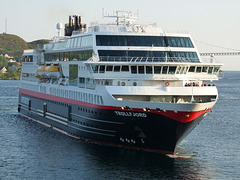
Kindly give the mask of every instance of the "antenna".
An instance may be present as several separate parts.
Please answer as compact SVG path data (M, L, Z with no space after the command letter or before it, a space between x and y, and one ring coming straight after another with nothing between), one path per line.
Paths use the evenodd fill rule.
M7 34L7 17L5 20L5 34Z
M115 12L114 12L113 11L113 15L102 16L105 17L112 18L116 18L116 23L117 27L119 25L125 25L125 26L127 25L128 26L132 24L132 22L136 20L137 18L138 20L138 17L132 16L132 12L130 11L119 10ZM116 14L115 16L114 13Z

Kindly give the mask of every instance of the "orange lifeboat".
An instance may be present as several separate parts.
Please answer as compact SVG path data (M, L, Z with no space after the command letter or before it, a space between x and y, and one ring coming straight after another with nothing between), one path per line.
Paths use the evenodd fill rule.
M60 66L58 65L50 65L52 66L47 66L45 69L45 73L47 78L58 79L61 77L62 77L62 70Z
M48 66L45 65L43 66L38 67L37 71L35 75L36 78L40 79L44 79L45 77L45 68Z

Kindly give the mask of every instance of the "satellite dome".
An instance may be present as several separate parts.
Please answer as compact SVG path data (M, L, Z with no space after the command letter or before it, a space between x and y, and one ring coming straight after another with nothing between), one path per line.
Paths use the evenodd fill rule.
M60 23L57 23L56 28L59 30L61 30L63 27L64 26Z

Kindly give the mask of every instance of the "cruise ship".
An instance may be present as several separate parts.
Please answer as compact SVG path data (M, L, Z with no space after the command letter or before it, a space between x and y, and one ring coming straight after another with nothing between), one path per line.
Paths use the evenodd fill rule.
M112 23L94 23L88 28L82 21L82 17L75 15L69 16L69 22L64 25L65 36L58 35L47 44L36 49L24 50L22 61L22 68L19 95L18 112L40 123L69 136L82 140L99 144L122 147L167 154L175 154L178 145L200 122L211 110L217 101L218 97L218 90L212 82L220 78L221 63L216 63L212 60L206 61L202 60L191 35L186 32L167 32L154 25L142 25L134 22L135 17L128 11L118 11L112 16L107 16L117 20ZM57 23L57 28L61 31L62 25Z

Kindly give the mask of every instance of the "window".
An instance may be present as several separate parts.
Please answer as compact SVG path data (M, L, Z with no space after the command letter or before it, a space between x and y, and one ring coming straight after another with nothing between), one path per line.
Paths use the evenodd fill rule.
M203 70L201 71L206 73L208 69L208 68L209 67L205 66L201 69Z
M94 73L98 73L98 70L99 66L97 65L92 65L92 69Z
M189 69L189 72L195 72L195 66L191 66Z
M213 67L209 67L208 72L208 74L212 74L213 71Z
M175 74L176 68L176 66L170 66L169 69L168 74Z
M167 44L171 47L185 47L192 48L194 47L189 37L166 37Z
M152 66L146 66L146 74L152 74Z
M75 39L74 43L74 47L77 47L78 42L78 38L73 38Z
M197 67L196 70L197 73L201 73L202 69L202 67Z
M161 74L161 72L162 66L154 66L154 74Z
M213 69L214 74L217 74L218 70L219 72L220 67L214 67L214 71Z
M79 77L79 87L84 88L85 88L85 77Z
M78 65L72 64L70 64L69 67L69 85L72 86L78 86L78 80L77 82L78 76Z
M81 42L82 38L80 36L78 39L77 47L81 47Z
M99 72L100 73L104 73L105 71L105 66L104 65L100 65Z
M137 74L137 66L131 66L131 73L133 74Z
M93 46L92 45L92 36L86 36L82 37L81 47Z
M120 72L120 66L114 66L114 72Z
M158 62L162 62L166 61L166 59L171 62L173 61L176 62L183 62L181 61L188 62L199 62L199 60L196 52L186 52L170 51L172 52L164 51L135 51L115 50L98 50L100 61L124 61L132 59L138 61L144 62L149 61Z
M68 39L66 43L66 48L70 48L70 39Z
M70 60L73 61L78 61L79 59L79 52L71 52L70 55Z
M153 36L131 36L111 35L97 35L96 38L96 42L97 46L142 46L153 47L151 46L160 47L168 47L166 46L175 47L182 47L193 48L193 45L190 38L188 37L173 37Z
M33 62L33 56L23 56L23 58L22 62Z
M189 69L185 66L186 67L182 67L180 73L181 74L186 74L187 73L187 69Z
M70 42L71 43L70 46L71 48L75 46L74 45L75 38L72 38Z
M138 66L138 73L140 74L144 74L144 66Z
M106 71L112 71L113 70L113 66L107 65L106 67Z
M121 70L122 72L126 72L129 71L129 66L127 66L123 65Z
M168 66L163 66L162 70L162 74L167 74L168 70Z
M88 59L92 57L92 52L94 51L90 50L87 50L83 51L75 51L69 52L53 53L45 53L44 56L44 60L47 61L83 61Z

